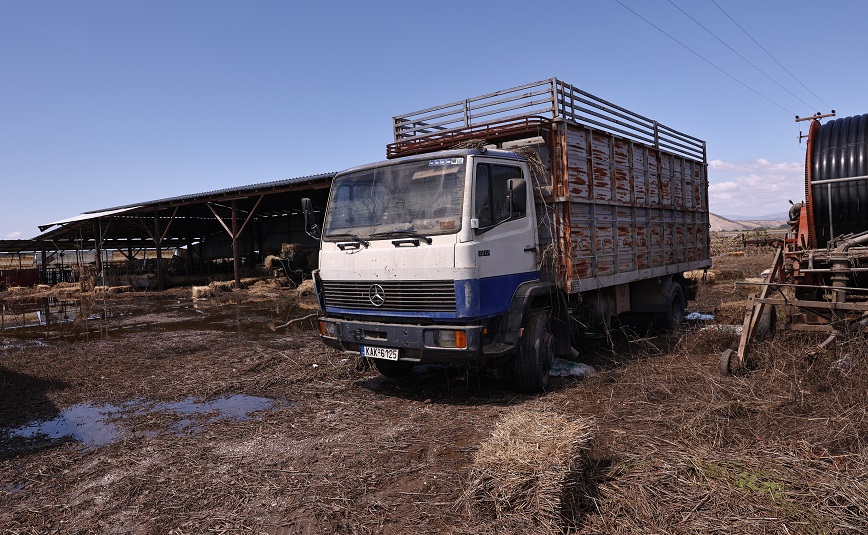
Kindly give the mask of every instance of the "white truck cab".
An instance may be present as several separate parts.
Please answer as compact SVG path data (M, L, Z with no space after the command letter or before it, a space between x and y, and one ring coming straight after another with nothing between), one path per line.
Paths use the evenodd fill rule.
M503 316L509 308L518 285L539 280L537 224L527 161L509 151L468 149L415 156L353 168L338 174L333 181L323 229L317 284L324 316L321 320L322 339L331 346L376 358L377 367L388 375L400 374L415 363L464 361L484 357L483 347L489 339L486 320Z

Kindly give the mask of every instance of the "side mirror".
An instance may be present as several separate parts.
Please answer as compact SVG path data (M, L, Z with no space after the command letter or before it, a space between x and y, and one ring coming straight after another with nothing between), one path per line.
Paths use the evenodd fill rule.
M312 201L308 198L301 198L301 205L302 211L304 218L304 227L305 233L315 240L319 240L320 238L315 231L319 230L318 227L314 221Z
M510 179L507 181L507 185L509 192L510 209L512 215L525 213L527 208L527 184L525 179L518 178L520 179Z

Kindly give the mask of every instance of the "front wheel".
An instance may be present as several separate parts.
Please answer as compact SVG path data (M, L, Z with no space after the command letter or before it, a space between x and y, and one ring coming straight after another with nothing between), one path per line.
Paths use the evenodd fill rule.
M550 332L549 324L550 314L548 310L535 310L529 314L526 321L523 335L519 341L519 350L514 362L514 378L516 386L520 391L531 393L544 392L548 384L549 374L554 356L554 340Z

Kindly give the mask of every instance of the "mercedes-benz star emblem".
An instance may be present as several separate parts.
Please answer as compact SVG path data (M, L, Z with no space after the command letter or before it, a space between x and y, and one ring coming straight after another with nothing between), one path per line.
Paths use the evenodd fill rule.
M373 305L378 307L383 305L385 301L385 292L382 286L378 284L373 284L370 288L369 293L369 297L370 301Z

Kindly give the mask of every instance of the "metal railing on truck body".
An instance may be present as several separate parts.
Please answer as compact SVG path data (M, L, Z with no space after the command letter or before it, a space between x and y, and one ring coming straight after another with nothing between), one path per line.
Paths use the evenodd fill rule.
M706 146L704 141L671 128L602 99L555 78L544 80L393 117L394 143L387 146L387 157L392 158L452 147L456 143L475 137L490 140L540 128L552 120L563 119L612 133L694 160L706 163Z

